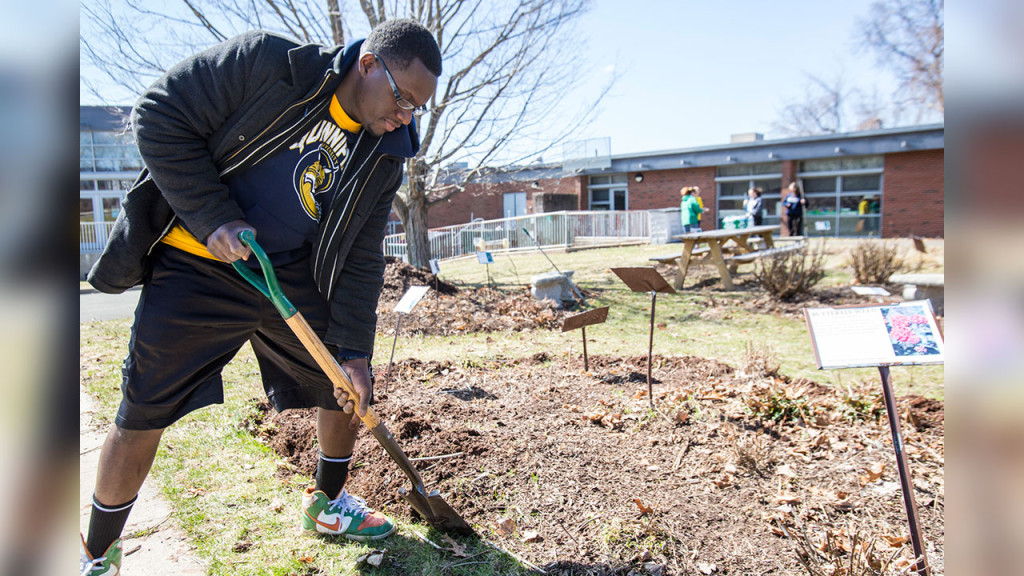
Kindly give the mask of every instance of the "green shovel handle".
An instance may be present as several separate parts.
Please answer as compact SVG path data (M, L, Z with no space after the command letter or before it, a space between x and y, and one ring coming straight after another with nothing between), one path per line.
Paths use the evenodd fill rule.
M272 302L284 319L290 318L297 313L297 310L285 296L281 289L269 258L260 245L256 241L252 230L243 230L237 235L240 241L251 249L259 262L265 278L261 278L240 260L233 261L232 265L241 276L256 288Z

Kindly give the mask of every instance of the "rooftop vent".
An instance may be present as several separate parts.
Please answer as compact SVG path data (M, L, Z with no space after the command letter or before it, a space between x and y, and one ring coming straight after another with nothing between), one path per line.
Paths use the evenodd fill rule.
M750 132L731 135L730 140L731 143L737 143L756 142L764 140L764 134L755 132Z

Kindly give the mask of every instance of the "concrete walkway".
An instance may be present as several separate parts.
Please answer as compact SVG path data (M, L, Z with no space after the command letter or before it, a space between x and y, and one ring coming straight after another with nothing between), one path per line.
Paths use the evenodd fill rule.
M120 576L199 576L207 573L204 563L199 559L173 515L167 501L158 491L150 478L143 486L123 534L143 534L123 541L124 556ZM80 388L80 532L85 535L87 530L98 459L108 428L98 423L94 417L96 406L94 399Z

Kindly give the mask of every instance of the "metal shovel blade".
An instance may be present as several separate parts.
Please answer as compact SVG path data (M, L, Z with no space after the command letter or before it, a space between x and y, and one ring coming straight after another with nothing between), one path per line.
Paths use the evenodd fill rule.
M415 511L436 529L445 532L471 536L474 532L470 525L444 501L437 489L425 495L419 487L414 486L411 491L402 488L398 488L399 495L408 502Z
M398 445L384 423L379 422L370 429L371 434L375 437L392 459L411 481L412 485L411 490L404 488L398 488L399 495L408 502L419 515L435 528L441 531L467 535L475 533L470 525L444 501L437 489L427 494L425 491L422 479L412 463Z

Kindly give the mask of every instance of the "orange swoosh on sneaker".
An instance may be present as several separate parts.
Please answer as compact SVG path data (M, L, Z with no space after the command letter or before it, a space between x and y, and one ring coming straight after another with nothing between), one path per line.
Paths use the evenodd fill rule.
M321 521L306 512L307 517L311 519L317 524L329 530L334 531L338 531L340 527L341 523L341 518L336 518L334 524L328 524Z

